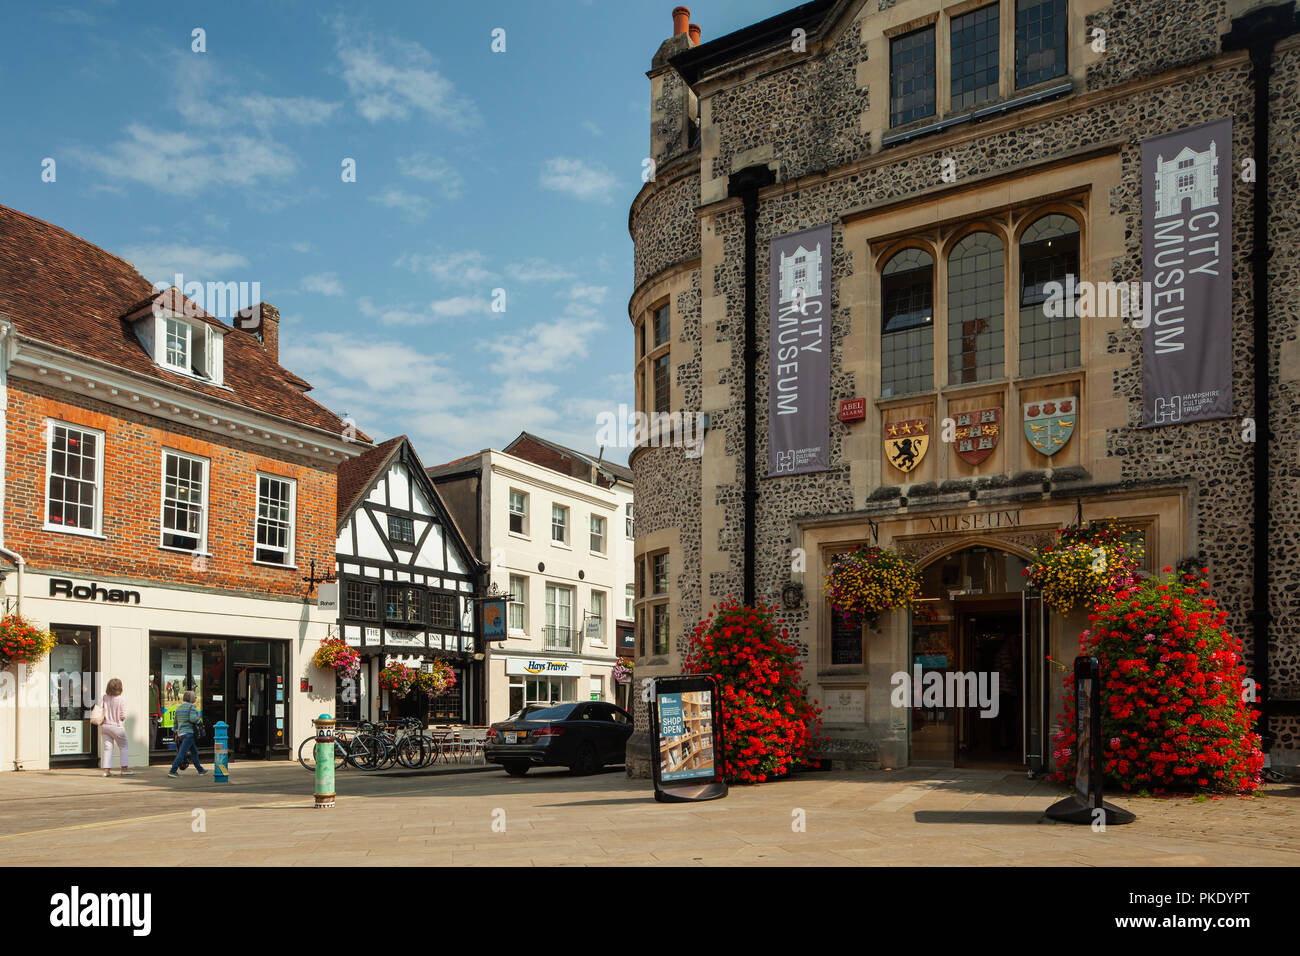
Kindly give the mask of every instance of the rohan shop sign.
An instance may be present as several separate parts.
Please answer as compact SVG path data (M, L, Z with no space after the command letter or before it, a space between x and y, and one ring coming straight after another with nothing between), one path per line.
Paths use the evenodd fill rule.
M113 588L107 589L97 583L77 584L69 579L51 578L49 584L49 596L68 598L86 601L101 601L107 603L123 603L140 604L140 595L138 591Z

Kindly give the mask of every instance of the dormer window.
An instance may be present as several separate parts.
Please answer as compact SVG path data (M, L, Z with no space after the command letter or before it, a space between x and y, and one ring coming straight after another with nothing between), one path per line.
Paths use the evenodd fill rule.
M142 345L159 366L172 371L221 384L223 379L222 367L224 331L203 320L164 310L157 314L150 312L135 322L135 331Z
M190 359L192 353L191 346L192 326L177 319L171 317L164 319L165 331L165 345L163 364L182 372L193 374Z

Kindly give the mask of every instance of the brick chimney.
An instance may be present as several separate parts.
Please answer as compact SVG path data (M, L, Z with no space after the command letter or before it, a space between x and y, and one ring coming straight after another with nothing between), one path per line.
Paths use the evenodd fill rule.
M279 310L272 305L264 302L258 305L261 315L261 325L259 336L265 351L270 359L278 364L278 325L280 318Z
M673 26L673 36L679 36L688 32L688 27L690 19L690 11L688 7L682 6L677 6L672 10Z
M255 306L251 306L241 310L237 313L233 324L235 328L246 332L256 337L261 343L264 350L271 359L278 364L278 326L280 315L277 308L267 303L263 302Z
M688 29L690 38L693 45L696 46L700 45L701 39L701 29L699 25L694 23L690 23Z

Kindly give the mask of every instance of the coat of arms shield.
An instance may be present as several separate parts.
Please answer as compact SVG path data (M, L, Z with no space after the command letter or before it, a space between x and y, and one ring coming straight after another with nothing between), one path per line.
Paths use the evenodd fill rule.
M1069 396L1024 404L1024 432L1031 445L1042 454L1048 456L1053 455L1067 444L1073 433L1077 419L1077 397Z
M954 437L955 450L959 457L973 465L981 464L993 451L999 442L1001 430L1001 407L996 407L957 413L953 416L956 426Z
M931 428L930 418L919 418L888 422L884 423L884 450L885 456L892 466L902 472L908 473L918 466L928 450Z

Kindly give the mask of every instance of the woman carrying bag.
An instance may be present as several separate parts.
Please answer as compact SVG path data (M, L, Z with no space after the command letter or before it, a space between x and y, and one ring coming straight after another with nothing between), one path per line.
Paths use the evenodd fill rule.
M122 776L132 775L133 771L129 767L129 746L124 726L126 711L121 680L114 678L107 683L104 695L92 711L91 723L100 726L104 778L111 776L111 747L115 745L119 754L119 764Z

